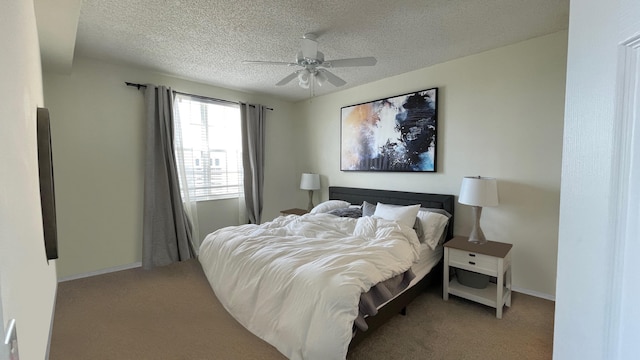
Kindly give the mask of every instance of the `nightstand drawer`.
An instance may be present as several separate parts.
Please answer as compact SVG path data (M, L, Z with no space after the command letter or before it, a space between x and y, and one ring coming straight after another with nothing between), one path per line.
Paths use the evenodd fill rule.
M497 276L498 266L498 258L481 254L455 249L449 249L449 265L471 271L481 273L492 276Z

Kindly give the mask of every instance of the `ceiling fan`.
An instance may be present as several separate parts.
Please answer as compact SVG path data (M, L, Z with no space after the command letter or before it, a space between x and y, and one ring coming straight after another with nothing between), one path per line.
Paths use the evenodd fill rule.
M374 66L378 61L373 57L350 58L346 59L328 60L324 60L324 54L318 50L317 36L312 33L306 33L301 40L301 50L297 53L295 62L261 61L243 61L243 64L262 64L277 65L298 66L302 68L293 72L278 82L275 86L282 86L287 84L297 77L300 85L303 88L308 89L312 81L316 81L319 87L328 82L337 87L345 85L347 82L326 69L329 68L367 66Z

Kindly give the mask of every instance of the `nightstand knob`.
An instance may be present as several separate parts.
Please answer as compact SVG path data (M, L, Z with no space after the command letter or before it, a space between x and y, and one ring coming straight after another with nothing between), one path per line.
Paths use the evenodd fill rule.
M477 265L475 264L477 263L469 261L469 264L473 265Z
M476 255L477 254L469 253L470 258L471 257L475 257Z

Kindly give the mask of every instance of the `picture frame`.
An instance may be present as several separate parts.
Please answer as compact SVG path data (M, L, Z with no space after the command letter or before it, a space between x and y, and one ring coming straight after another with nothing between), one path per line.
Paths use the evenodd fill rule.
M52 148L51 138L50 117L48 109L38 107L36 114L37 144L39 179L44 243L47 260L58 259L58 243L54 178Z
M341 171L374 171L397 172L437 172L437 138L438 118L437 113L438 87L427 89L353 105L341 107Z

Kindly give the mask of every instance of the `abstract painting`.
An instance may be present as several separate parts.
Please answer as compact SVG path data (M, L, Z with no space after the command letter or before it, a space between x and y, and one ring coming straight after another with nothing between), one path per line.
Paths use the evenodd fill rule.
M341 108L341 171L348 171L428 172L436 172L437 108L437 88L429 89Z

